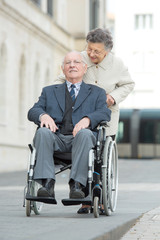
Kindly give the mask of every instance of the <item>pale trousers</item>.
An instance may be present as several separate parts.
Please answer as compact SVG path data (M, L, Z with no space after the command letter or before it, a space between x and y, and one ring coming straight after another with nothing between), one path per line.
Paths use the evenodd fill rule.
M88 168L88 162L89 152L96 144L96 138L90 129L83 129L78 132L74 138L73 135L63 135L59 133L52 133L49 129L45 128L39 128L36 132L34 139L34 145L36 149L36 163L34 171L34 179L39 180L49 178L55 179L55 168L53 156L54 151L65 152L72 152L72 166L69 180L72 179L79 182L85 187L87 182Z

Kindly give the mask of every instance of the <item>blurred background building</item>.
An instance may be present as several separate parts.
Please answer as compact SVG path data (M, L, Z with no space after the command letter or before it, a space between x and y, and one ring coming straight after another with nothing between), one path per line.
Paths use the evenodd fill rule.
M122 57L122 58L129 68L133 79L136 81L136 85L134 93L130 95L128 99L121 104L121 107L144 108L159 108L160 106L159 89L160 73L158 65L160 52L160 28L159 1L157 0L151 0L147 1L143 0L136 0L132 1L122 0L116 0L115 13L116 18L115 25L115 50L116 54Z
M27 144L31 142L33 138L35 130L35 125L27 121L27 111L39 97L42 87L51 84L60 72L60 67L62 59L66 52L74 49L80 51L85 49L85 36L89 30L98 27L109 28L113 35L115 45L113 50L127 65L136 84L135 90L121 105L122 108L144 108L149 107L153 108L160 107L158 83L160 75L158 68L158 56L160 51L159 38L159 26L160 18L158 12L158 0L134 0L129 1L125 0L14 0L0 0L0 171L13 170L20 170L26 168L28 152Z

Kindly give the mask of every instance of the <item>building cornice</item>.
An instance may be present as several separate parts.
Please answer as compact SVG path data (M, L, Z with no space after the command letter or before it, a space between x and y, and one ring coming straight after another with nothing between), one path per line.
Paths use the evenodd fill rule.
M43 13L38 13L42 15L42 21L43 19L47 22L46 23L50 25L50 33L41 28L40 29L40 24L39 26L32 22L18 11L14 8L13 8L4 1L0 0L0 13L8 19L10 19L16 23L21 25L21 27L28 31L35 36L35 35L45 41L53 47L53 46L57 48L57 47L64 51L64 50L69 51L75 48L75 43L76 39L70 34L60 27L51 19L49 19L50 17ZM60 36L62 37L57 37Z

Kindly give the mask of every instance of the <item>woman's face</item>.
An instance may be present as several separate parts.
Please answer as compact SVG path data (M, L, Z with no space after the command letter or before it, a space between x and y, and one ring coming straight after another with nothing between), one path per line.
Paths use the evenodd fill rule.
M96 64L100 63L105 57L108 53L105 49L105 47L104 43L96 43L88 42L87 49L88 50L86 50L89 57L92 62Z

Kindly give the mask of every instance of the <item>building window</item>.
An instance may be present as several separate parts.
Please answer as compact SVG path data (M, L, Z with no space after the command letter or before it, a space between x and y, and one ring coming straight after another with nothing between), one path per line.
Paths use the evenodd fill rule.
M36 5L41 6L41 0L30 0L36 4Z
M7 58L7 54L6 45L3 43L0 48L0 123L5 123L6 121L6 70Z
M140 137L139 142L142 143L152 143L152 144L156 143L160 143L160 132L157 130L160 130L160 121L159 119L155 120L154 120L146 119L148 120L143 120L141 121L140 130Z
M156 143L160 143L160 121L158 122L157 123L156 136Z
M133 63L134 71L137 72L154 72L155 70L155 65L152 63L155 62L155 56L154 52L148 51L149 52L140 51L138 52L134 52L133 55Z
M90 30L98 27L99 23L99 0L90 0Z
M128 119L124 119L119 121L118 130L116 137L117 144L118 143L129 143L130 141L130 120Z
M51 16L53 16L53 0L47 0L47 13Z
M139 30L143 30L152 29L153 27L153 15L151 14L136 14L135 17L135 29Z
M22 127L24 127L24 125L26 117L26 74L25 63L25 59L24 55L22 55L20 61L19 78L19 112L18 110L19 114L19 125Z
M46 70L45 79L45 86L48 86L50 83L50 73L49 69Z
M33 89L34 89L33 93L34 95L33 94L34 102L37 102L37 100L40 94L40 67L38 61L35 66L34 81L34 85Z
M140 130L140 137L139 142L142 143L155 143L155 123L154 121L150 121L144 120L145 121L141 121Z

